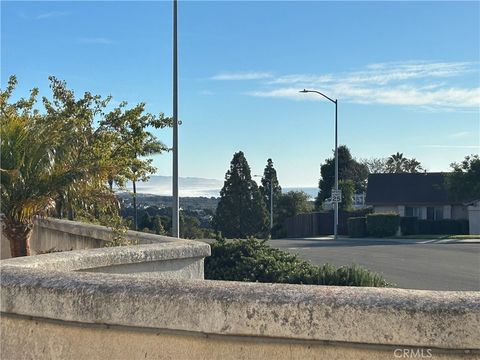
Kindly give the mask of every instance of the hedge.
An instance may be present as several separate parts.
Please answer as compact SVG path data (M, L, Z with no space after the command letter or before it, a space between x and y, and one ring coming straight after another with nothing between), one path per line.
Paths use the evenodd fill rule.
M351 237L365 237L367 234L366 221L366 217L352 217L347 220L348 231L348 235Z
M418 219L419 218L411 216L413 217L408 216L410 217L401 217L400 220L401 234L404 235L414 235L419 234L419 226Z
M205 259L205 279L216 280L279 283L324 285L349 286L365 286L384 287L390 285L379 275L359 266L344 266L337 268L331 265L316 266L294 255L269 246L265 242L252 238L245 240L234 240L230 241L218 240L211 244L211 256Z
M469 234L469 221L462 219L458 220L450 219L445 219L441 220L418 220L418 224L419 228L418 234L428 235L449 234L447 235L456 234L461 235L465 234Z
M377 213L379 214L370 214L366 216L366 225L368 234L374 237L382 237L391 236L395 235L399 227L400 223L400 218L398 214L390 213L383 214Z

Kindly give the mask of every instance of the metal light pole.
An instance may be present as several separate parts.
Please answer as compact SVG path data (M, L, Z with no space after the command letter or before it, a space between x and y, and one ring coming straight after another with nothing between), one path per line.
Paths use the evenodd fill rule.
M334 186L337 193L338 193L338 99L333 99L318 91L314 90L307 90L306 89L299 91L302 93L314 93L318 94L322 96L330 101L335 104L335 182ZM334 239L337 239L338 235L338 201L334 201Z
M177 0L173 0L173 144L172 148L173 152L173 168L172 185L173 189L172 194L172 236L179 238L179 202L178 179L178 70L177 63L178 65L177 52Z
M270 178L270 233L272 232L273 224L273 187L272 178L272 174L269 175L271 175Z

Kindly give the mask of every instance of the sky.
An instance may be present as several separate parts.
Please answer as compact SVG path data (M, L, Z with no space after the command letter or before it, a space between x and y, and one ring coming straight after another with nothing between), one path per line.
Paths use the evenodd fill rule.
M320 165L334 153L334 104L315 94L302 94L297 91L305 88L318 90L338 101L338 143L347 145L356 159L386 157L397 152L416 158L429 171L449 171L451 162L459 162L467 155L480 153L480 2L411 2L231 1L180 1L178 10L179 58L179 171L180 177L198 177L222 180L234 153L242 149L254 174L262 174L268 158L273 159L280 183L283 187L315 187L318 183ZM50 96L48 76L53 75L63 80L79 95L86 91L112 98L111 107L127 100L130 105L145 101L148 112L172 115L172 3L163 1L107 2L88 1L52 2L1 1L1 85L3 90L10 75L15 74L19 82L15 96L27 96L30 88L39 87L41 95ZM153 157L159 175L172 175L172 157L170 153ZM165 129L154 132L167 146L172 144L172 129Z

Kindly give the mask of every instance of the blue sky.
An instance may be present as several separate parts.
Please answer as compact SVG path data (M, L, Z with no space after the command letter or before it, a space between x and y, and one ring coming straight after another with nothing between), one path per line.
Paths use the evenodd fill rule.
M180 135L180 176L223 179L234 151L243 150L254 173L262 173L268 157L273 159L282 186L317 186L320 163L332 155L334 143L334 105L321 98L297 93L305 87L315 89L339 100L339 144L347 144L356 158L385 157L398 151L409 157L415 157L430 171L447 171L451 162L462 160L465 155L479 152L480 136L480 10L478 2L194 2L181 1L179 5ZM143 101L150 112L171 115L172 11L170 2L30 2L2 1L1 6L1 81L3 89L9 74L16 74L19 81L17 95L24 96L31 87L39 87L42 95L48 95L48 75L54 75L67 81L69 87L79 94L85 91L113 96L113 105L125 100L132 104ZM171 175L171 154L164 154L154 159L161 175ZM171 144L171 129L157 133L166 144Z

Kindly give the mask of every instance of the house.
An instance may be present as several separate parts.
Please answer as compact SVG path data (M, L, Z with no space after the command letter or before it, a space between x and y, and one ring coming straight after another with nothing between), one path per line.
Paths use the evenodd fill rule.
M445 181L445 173L395 173L391 174L369 174L366 199L366 204L372 206L374 213L379 213L392 212L397 213L401 216L415 216L421 219L433 220L452 219L469 219L469 215L467 204L460 201L452 201L444 185Z

